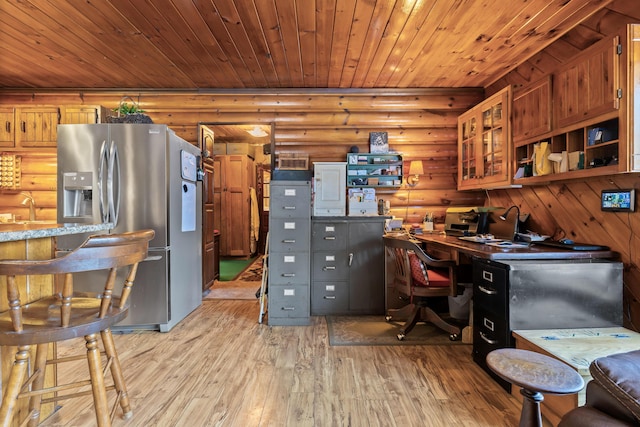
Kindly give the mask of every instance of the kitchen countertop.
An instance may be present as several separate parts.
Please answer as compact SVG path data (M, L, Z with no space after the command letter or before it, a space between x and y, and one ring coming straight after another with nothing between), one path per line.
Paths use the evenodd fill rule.
M108 230L113 228L113 224L109 223L97 224L88 224L70 223L58 224L54 222L22 222L20 223L0 223L0 242L18 241L32 239L52 237L71 234L87 233Z
M448 236L441 233L429 233L427 234L415 235L414 238L428 244L438 244L446 246L451 249L479 258L495 260L534 260L567 259L615 259L619 256L616 252L608 250L593 251L571 250L569 249L565 250L556 248L533 244L526 247L510 248L506 248L491 246L487 244L462 240L455 236Z

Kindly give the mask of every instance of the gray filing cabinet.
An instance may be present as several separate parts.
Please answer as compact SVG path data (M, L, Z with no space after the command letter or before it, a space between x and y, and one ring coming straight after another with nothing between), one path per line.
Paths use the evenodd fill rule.
M473 322L473 360L506 389L510 391L510 384L497 376L486 366L486 355L495 349L513 346L511 330L606 327L622 326L622 263L597 259L553 260L505 260L497 261L477 259L473 263L474 305Z
M311 275L311 315L351 314L384 314L384 246L382 238L384 231L384 217L353 217L313 218L312 225L311 247L312 252Z
M309 181L272 181L270 185L270 209L268 271L268 325L310 325L310 239L311 193Z

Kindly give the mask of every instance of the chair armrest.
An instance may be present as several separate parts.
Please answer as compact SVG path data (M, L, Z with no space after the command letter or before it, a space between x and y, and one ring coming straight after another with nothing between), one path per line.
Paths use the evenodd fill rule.
M609 356L598 358L591 363L589 369L594 381L598 383L606 392L612 396L634 416L636 422L640 421L640 375L638 372L638 366L640 366L640 350L636 350L630 352L614 354Z
M633 424L635 419L633 413L620 402L615 396L610 393L598 383L593 380L587 384L586 395L586 405L594 408L617 419Z

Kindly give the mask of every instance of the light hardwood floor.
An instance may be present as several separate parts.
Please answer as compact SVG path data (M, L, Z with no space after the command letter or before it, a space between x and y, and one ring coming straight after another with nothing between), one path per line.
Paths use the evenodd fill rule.
M262 426L354 426L491 426L516 426L519 418L519 402L496 384L471 359L471 347L467 345L439 346L329 346L325 317L314 317L312 325L307 327L273 327L257 324L258 302L248 300L205 300L198 309L168 333L144 332L116 335L116 343L121 357L134 412L131 420L123 420L119 411L113 426ZM45 426L95 426L90 397L62 402L63 407L42 424ZM61 379L76 372L60 371ZM68 352L67 347L61 347L62 354Z

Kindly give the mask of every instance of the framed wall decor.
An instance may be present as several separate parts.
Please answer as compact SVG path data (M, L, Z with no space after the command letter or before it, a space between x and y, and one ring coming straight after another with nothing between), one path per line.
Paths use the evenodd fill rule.
M369 136L370 142L370 153L388 153L389 151L388 136L388 132L370 132Z

